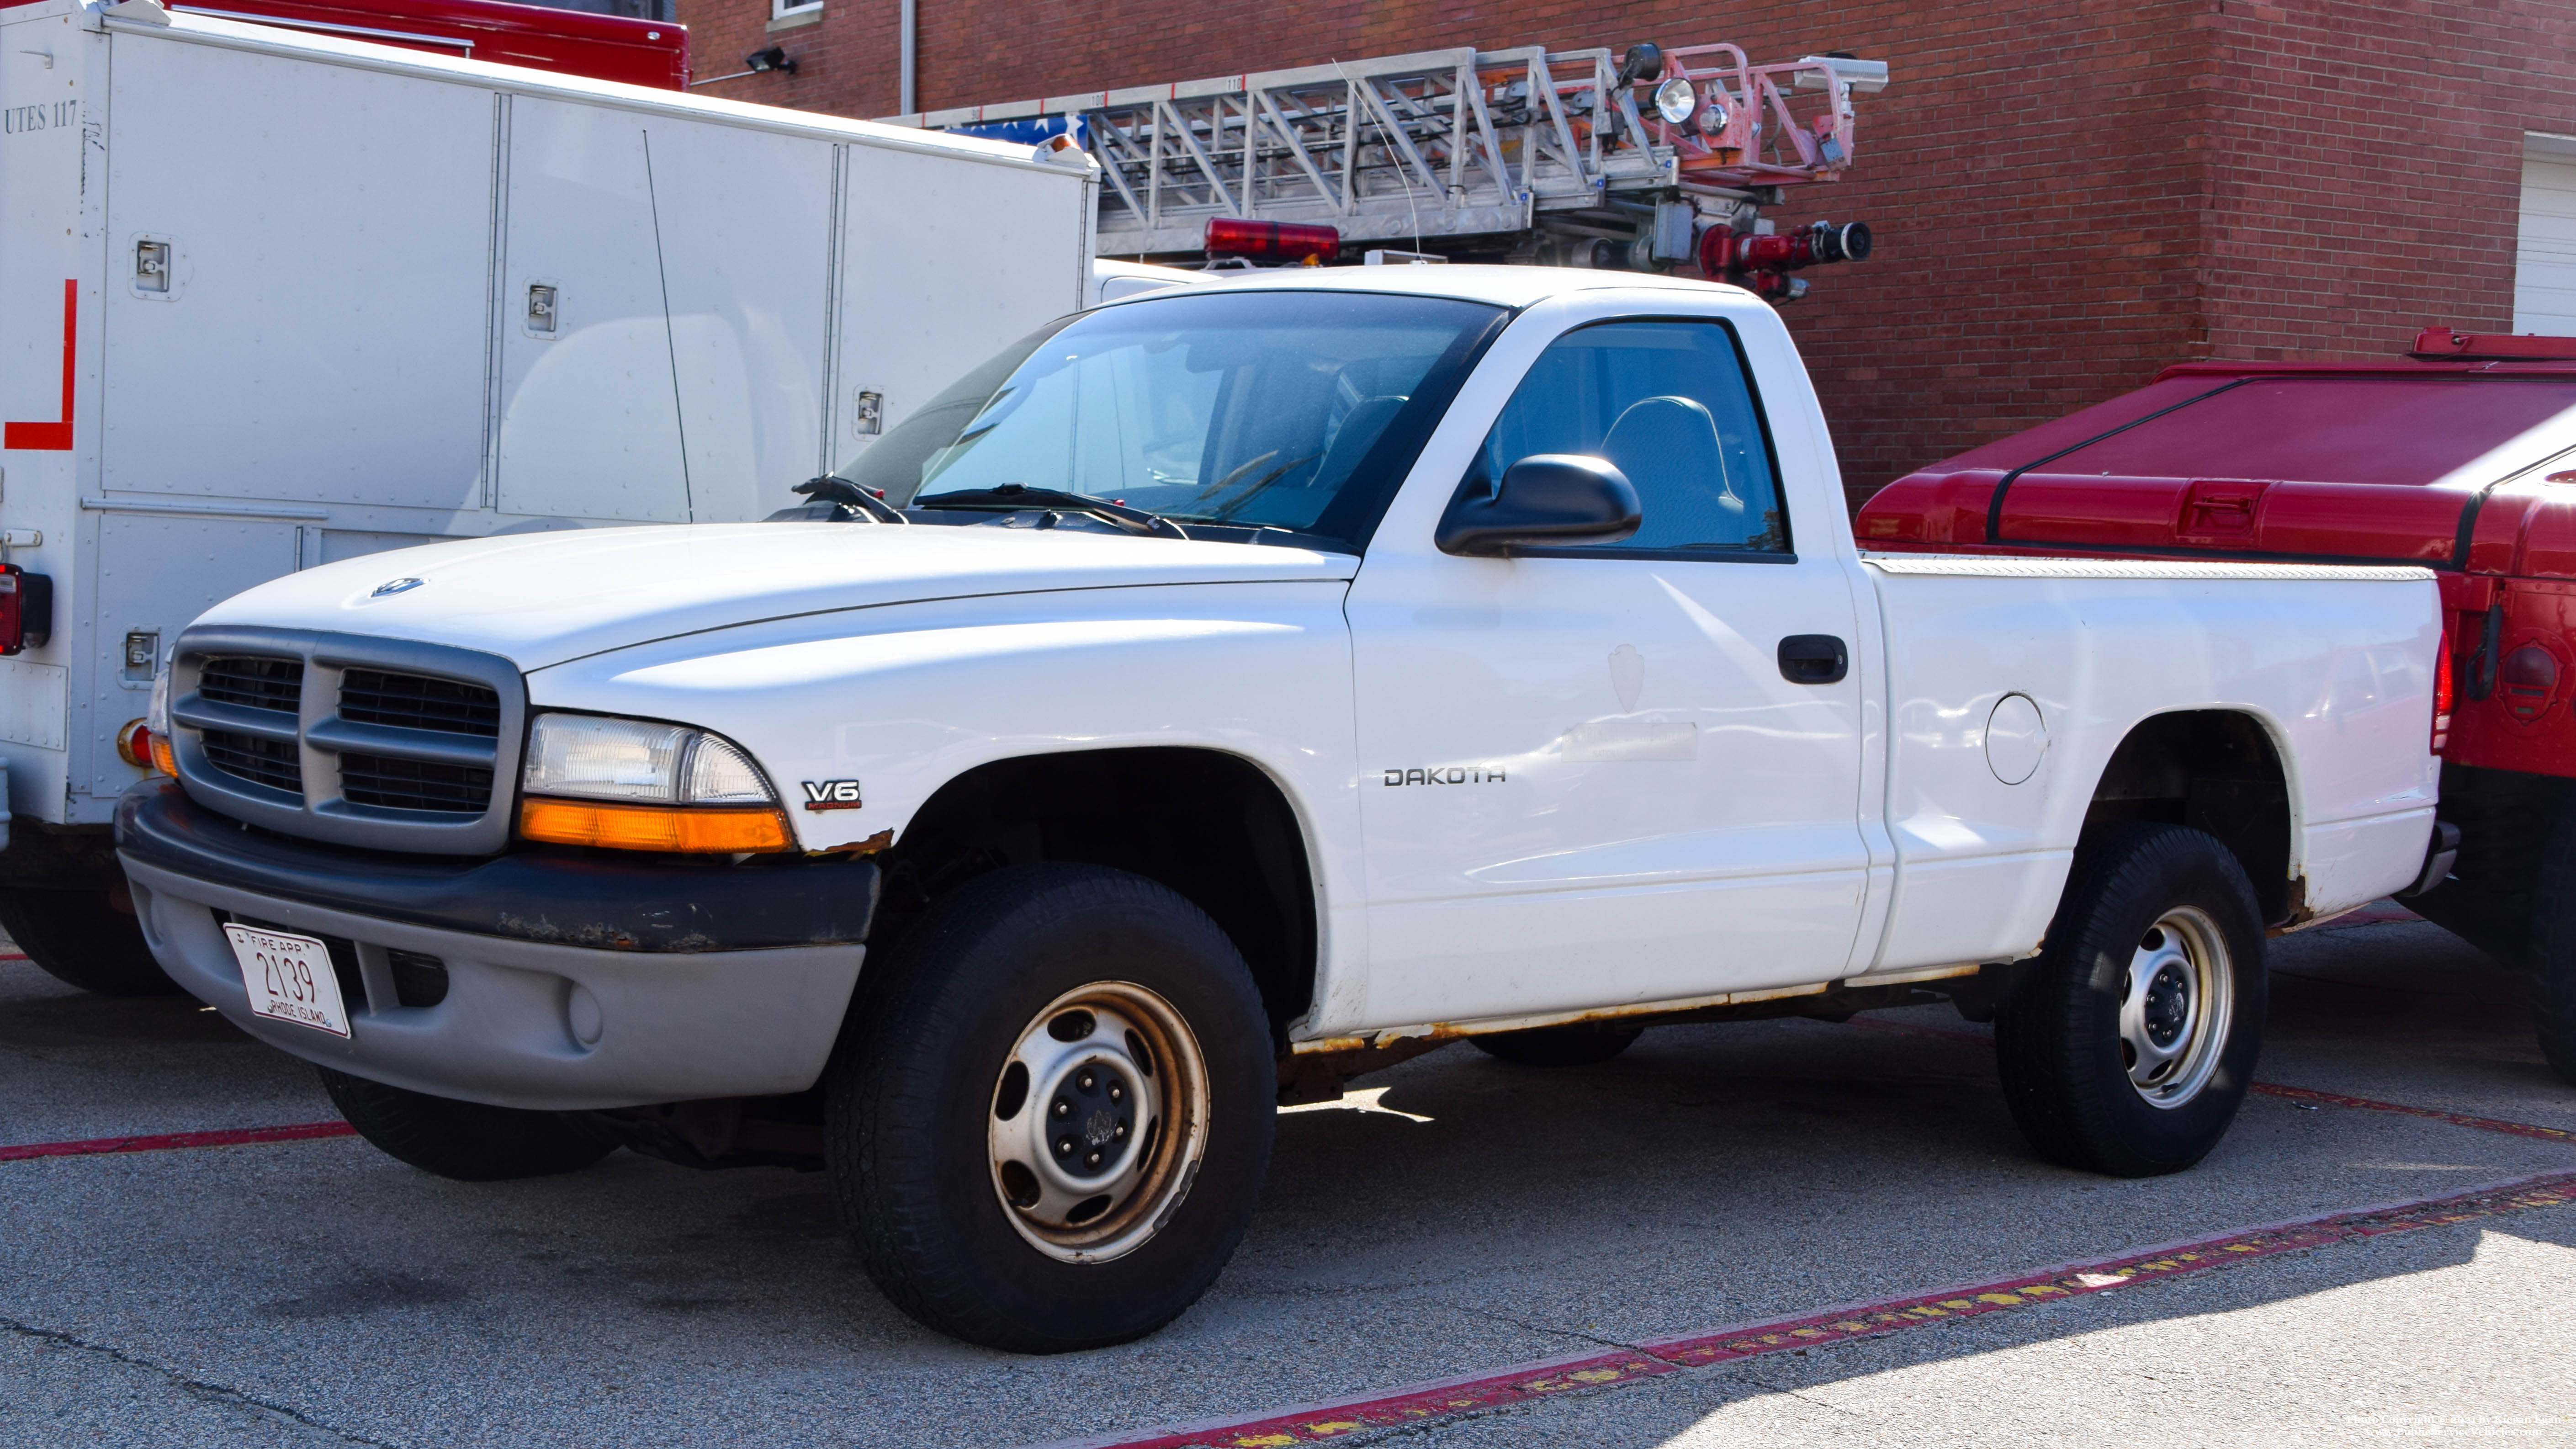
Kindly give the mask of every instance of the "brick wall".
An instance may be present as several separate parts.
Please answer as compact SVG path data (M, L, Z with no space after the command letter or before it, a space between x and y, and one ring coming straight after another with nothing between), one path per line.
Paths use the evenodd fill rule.
M2256 360L2383 356L2403 348L2419 327L2443 323L2467 331L2510 331L2523 131L2576 132L2576 8L2543 0L2396 5L2353 0L2301 0L2280 4L2226 0L2212 82L2235 103L2214 115L2210 135L2211 208L2206 312L2211 353Z
M1262 7L1236 15L1178 3L1027 7L988 0L921 0L920 105L939 108L1447 46L1689 44L1728 39L1769 60L1838 47L1891 63L1893 85L1862 103L1860 154L1847 182L1797 193L1773 215L1786 226L1822 216L1868 220L1880 245L1869 263L1809 272L1815 294L1787 310L1831 419L1854 501L1913 467L2136 386L2166 362L2198 356L2383 356L2428 320L2499 329L2507 320L2522 129L2576 130L2569 85L2576 10L2544 0L2290 0L2092 0L1928 6L1909 0L1779 0L1741 9L1644 3L1430 4L1425 0ZM732 57L775 41L799 56L800 74L725 82L705 92L870 117L897 109L894 0L829 0L821 24L769 36L764 0L678 0L701 74L724 74Z
M897 9L891 0L871 0L867 4L827 3L815 20L799 16L771 30L771 0L677 0L680 22L689 28L692 71L699 77L732 76L744 69L743 56L774 46L785 49L798 66L793 74L771 72L692 86L694 94L865 117L892 113L899 89Z

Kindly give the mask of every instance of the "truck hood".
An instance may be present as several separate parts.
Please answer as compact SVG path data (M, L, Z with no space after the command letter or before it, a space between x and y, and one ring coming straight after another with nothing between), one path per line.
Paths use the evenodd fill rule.
M498 654L526 671L669 637L784 617L941 599L1065 590L1199 583L1348 580L1358 565L1356 557L1297 548L1021 528L797 522L612 528L464 540L346 560L273 580L214 606L198 622L314 630L447 644Z

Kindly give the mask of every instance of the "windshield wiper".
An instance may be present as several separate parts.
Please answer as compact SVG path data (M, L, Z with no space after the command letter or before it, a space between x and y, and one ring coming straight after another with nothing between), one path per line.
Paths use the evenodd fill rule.
M837 475L824 475L795 486L791 491L808 497L816 504L839 505L857 510L877 523L904 524L909 522L900 511L860 485Z
M1093 496L1061 490L1010 483L987 489L968 489L915 498L913 508L1012 511L1043 509L1080 513L1100 519L1130 534L1189 538L1179 525L1159 514Z
M1229 522L1262 493L1297 468L1317 460L1319 453L1280 466L1246 488L1238 495L1212 511L1210 516L1219 521Z

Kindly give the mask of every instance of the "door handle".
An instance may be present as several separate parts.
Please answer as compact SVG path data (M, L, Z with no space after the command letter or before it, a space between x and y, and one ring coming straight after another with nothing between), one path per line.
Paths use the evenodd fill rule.
M1777 656L1780 673L1790 682L1808 685L1824 685L1840 682L1848 674L1848 652L1844 641L1837 636L1821 634L1787 636L1778 645Z

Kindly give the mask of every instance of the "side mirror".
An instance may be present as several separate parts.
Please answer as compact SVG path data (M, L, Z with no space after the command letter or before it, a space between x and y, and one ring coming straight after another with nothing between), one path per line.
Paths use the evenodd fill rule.
M1536 547L1619 541L1633 536L1643 521L1641 505L1635 488L1618 468L1600 457L1538 453L1512 464L1491 496L1454 498L1436 528L1435 543L1442 552L1465 556L1505 556L1515 547Z

